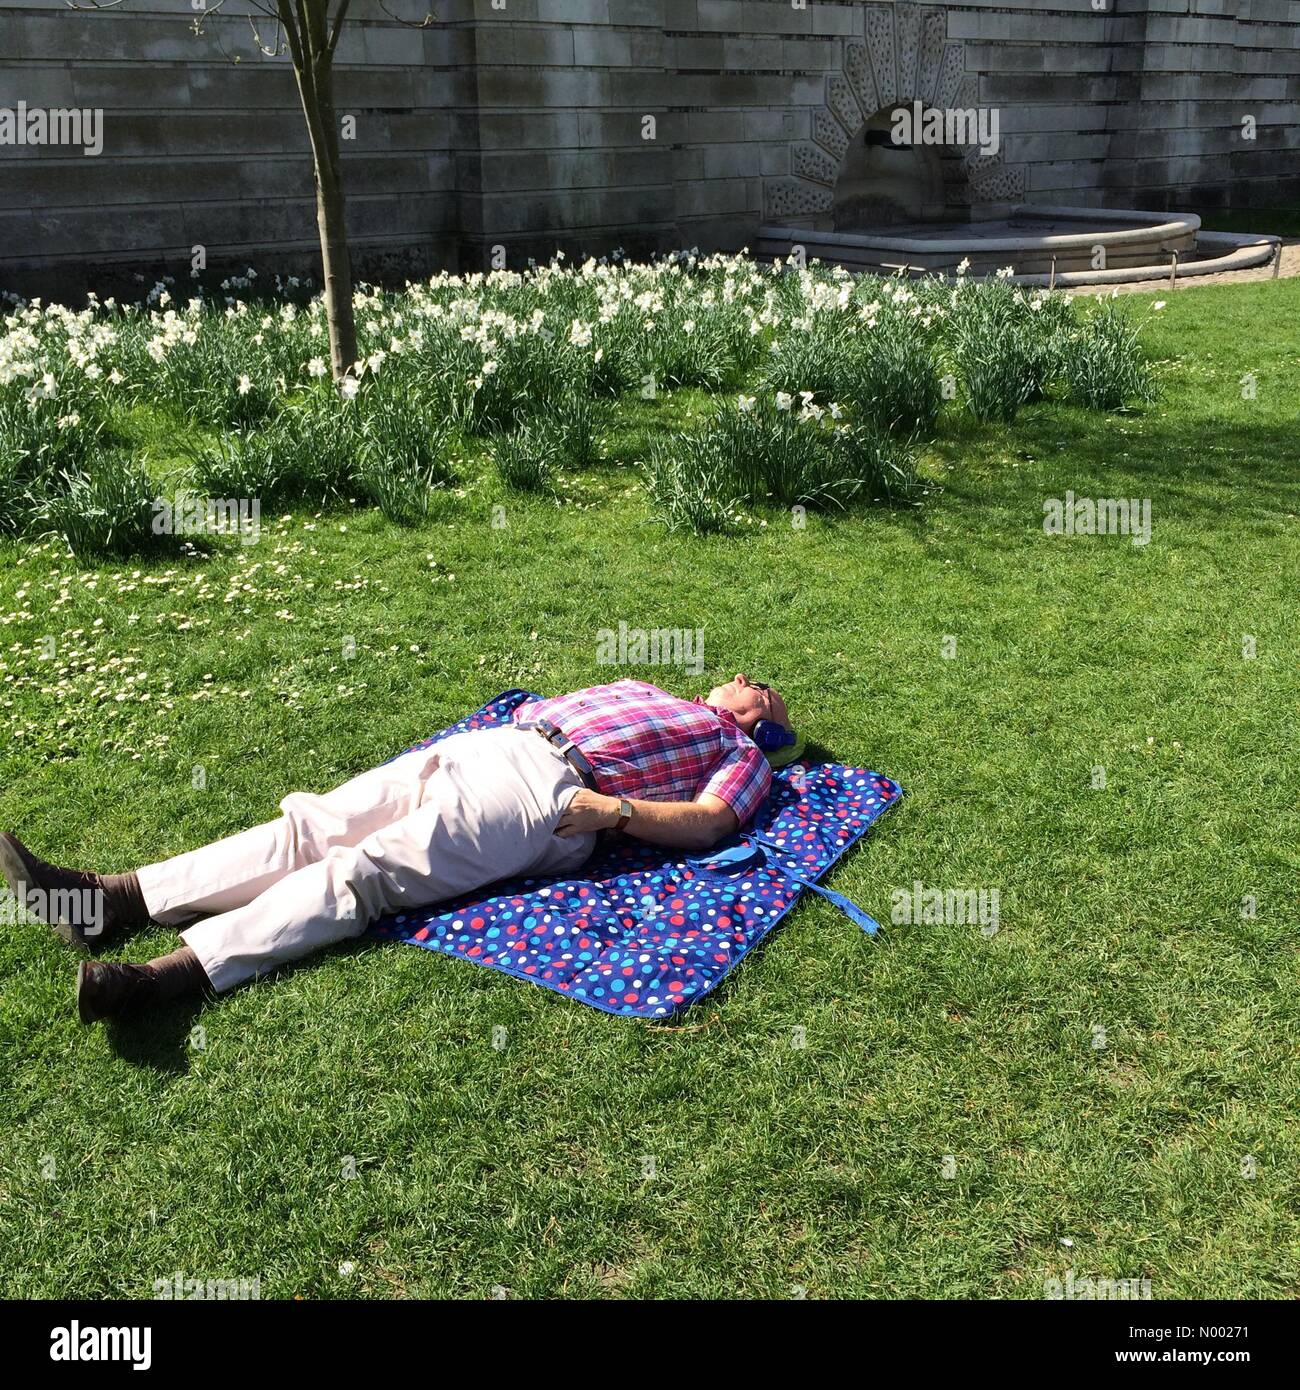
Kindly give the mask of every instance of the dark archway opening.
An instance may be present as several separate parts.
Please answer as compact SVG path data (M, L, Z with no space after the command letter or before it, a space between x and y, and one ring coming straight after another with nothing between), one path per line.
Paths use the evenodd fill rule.
M867 228L943 220L952 215L945 196L942 147L918 143L897 143L893 138L895 110L911 108L907 102L877 111L853 137L842 161L833 196L830 221L832 230L850 232Z

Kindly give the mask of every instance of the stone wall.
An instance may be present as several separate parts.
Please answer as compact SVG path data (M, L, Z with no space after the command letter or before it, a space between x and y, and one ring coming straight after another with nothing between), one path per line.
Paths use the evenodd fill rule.
M985 213L1011 201L1174 208L1300 205L1300 0L1123 0L1118 14L1093 9L1094 0L968 0L954 5L860 4L853 0L452 0L386 0L393 13L416 18L432 7L438 22L422 30L395 23L374 0L357 0L337 59L339 112L355 121L355 138L344 141L350 224L361 272L393 276L549 255L553 249L642 252L686 244L734 249L751 241L760 222L824 213L847 148L867 116L894 101L997 108L1002 146L995 161L976 161L969 149L949 164L950 202ZM203 245L213 263L303 269L313 261L316 236L306 136L287 60L258 56L247 22L235 14L207 20L204 36L192 34L192 0L129 0L105 12L70 10L62 0L19 0L0 9L0 106L103 108L104 152L0 144L0 286L104 285L126 273L188 272L192 247ZM1242 139L1243 117L1255 121L1255 141Z

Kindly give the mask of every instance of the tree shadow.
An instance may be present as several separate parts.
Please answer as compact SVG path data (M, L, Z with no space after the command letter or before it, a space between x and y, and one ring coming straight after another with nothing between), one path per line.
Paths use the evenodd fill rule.
M1040 498L1047 487L1090 497L1150 497L1162 517L1200 523L1231 514L1259 513L1276 516L1297 510L1296 482L1300 455L1300 427L1273 422L1252 424L1233 419L1194 417L1148 421L1142 431L1118 432L1124 422L1142 416L1105 416L1081 422L1076 412L1065 418L1054 412L1024 413L1012 430L988 442L1032 460L1038 467L1002 475L1006 503L1016 494L1032 493ZM984 469L973 475L959 466L944 480L948 505L989 521L990 477Z

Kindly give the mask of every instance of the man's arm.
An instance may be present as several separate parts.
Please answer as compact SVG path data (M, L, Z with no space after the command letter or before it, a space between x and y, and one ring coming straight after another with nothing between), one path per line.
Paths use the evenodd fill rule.
M708 849L737 829L737 817L726 801L712 793L704 792L695 801L657 801L631 800L633 815L625 832L650 843L685 849ZM554 833L562 837L613 827L619 819L619 799L583 789L577 791L566 809Z

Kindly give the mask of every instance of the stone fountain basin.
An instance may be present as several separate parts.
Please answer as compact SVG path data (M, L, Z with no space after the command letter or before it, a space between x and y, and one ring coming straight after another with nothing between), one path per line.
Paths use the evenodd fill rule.
M1012 266L1014 283L1065 287L1217 273L1266 264L1277 252L1278 236L1202 232L1198 215L1023 204L998 217L964 223L917 223L842 233L798 224L760 226L756 249L761 256L788 255L794 245L803 245L806 256L860 271L953 274L964 259L973 278ZM1094 269L1098 246L1105 248L1105 269Z

